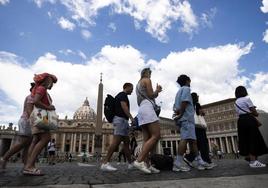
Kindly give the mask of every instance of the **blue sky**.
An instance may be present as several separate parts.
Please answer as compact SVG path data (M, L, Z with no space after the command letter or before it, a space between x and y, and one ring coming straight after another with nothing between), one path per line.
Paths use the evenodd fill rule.
M178 87L174 82L179 74L186 73L193 78L192 89L199 92L201 101L207 103L232 97L235 87L240 84L247 86L253 99L261 109L268 111L267 97L268 91L268 50L267 46L268 40L268 1L237 0L231 1L205 0L201 1L192 0L146 0L142 1L134 0L107 0L103 1L69 0L0 0L0 119L0 123L15 121L21 112L21 106L34 73L38 73L46 71L56 74L59 78L59 82L51 92L54 96L58 112L62 117L66 114L71 118L73 113L82 103L85 97L89 98L92 107L96 109L96 88L99 81L100 72L104 73L105 92L114 94L121 90L122 82L131 80L135 84L139 77L139 72L143 67L150 66L155 70L152 78L155 84L159 82L163 85L164 90L158 101L163 101L163 116L169 117L171 112L173 100ZM131 95L133 114L137 109L135 95ZM19 88L15 87L18 82L22 83ZM67 92L69 96L61 96Z

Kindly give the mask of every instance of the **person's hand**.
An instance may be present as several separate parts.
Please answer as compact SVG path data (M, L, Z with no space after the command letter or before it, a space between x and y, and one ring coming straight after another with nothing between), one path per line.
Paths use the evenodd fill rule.
M55 110L55 106L53 105L49 105L51 106L48 106L47 110Z
M162 86L157 84L156 89L156 90L159 94L162 90Z

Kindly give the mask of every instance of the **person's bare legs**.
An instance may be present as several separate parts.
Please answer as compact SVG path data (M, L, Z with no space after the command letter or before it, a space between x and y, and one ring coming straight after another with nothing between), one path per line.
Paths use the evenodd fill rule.
M125 155L129 164L132 162L131 157L131 153L129 147L129 145L130 141L128 136L125 136L123 139L124 147L123 145Z
M117 135L114 135L113 138L112 143L109 148L107 153L106 157L103 162L105 164L108 162L110 162L110 160L114 152L117 148L121 142L122 139L121 136Z
M20 142L15 144L16 145L14 145L7 151L3 157L2 156L3 161L1 161L1 168L4 169L6 168L6 164L10 157L14 155L14 154L18 152L22 149L26 147L30 144L31 138L32 137L20 136L19 138Z
M146 157L148 157L149 152L152 150L159 139L160 137L160 125L158 121L147 125L142 126L142 131L147 131L148 129L148 132L151 136L149 138L144 144L142 148L142 150L140 154L137 159L138 163L139 162L145 161ZM146 128L143 126L147 126Z
M28 158L25 168L26 170L30 170L35 168L35 162L38 156L42 150L48 143L51 138L51 136L49 132L45 132L47 133L40 133L37 135L35 136L38 136L38 141L34 146L31 153L30 152Z

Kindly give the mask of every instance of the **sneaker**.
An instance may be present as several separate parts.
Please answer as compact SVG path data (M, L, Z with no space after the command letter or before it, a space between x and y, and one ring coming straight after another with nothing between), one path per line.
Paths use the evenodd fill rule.
M250 167L253 168L259 168L266 167L266 164L264 164L256 160L254 162L249 164Z
M160 173L160 170L159 170L152 166L151 165L148 169L152 172L151 173L155 174Z
M151 170L146 166L144 162L142 162L134 161L133 166L140 170L144 172L144 173L151 174Z
M133 163L128 163L127 169L130 170L134 168L134 167Z
M118 169L116 168L111 165L109 164L111 163L105 163L107 164L102 164L101 166L101 170L106 171L115 171Z
M217 166L215 163L210 163L204 162L206 163L202 165L206 168L204 169L211 169Z
M186 172L190 171L190 168L187 166L181 165L183 164L174 163L173 165L173 169L171 170L178 172L183 171L181 172Z
M185 157L183 157L184 162L189 166L193 168L194 166L192 162L190 161Z

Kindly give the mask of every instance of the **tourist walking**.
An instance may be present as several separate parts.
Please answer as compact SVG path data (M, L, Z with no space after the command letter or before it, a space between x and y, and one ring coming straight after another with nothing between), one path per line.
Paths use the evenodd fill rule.
M162 90L162 86L157 84L155 91L153 90L151 80L151 72L150 68L146 68L141 71L141 77L136 87L137 102L139 107L137 118L138 118L138 125L142 128L143 140L143 147L134 164L135 167L144 172L149 174L152 173L159 173L160 171L149 164L149 160L148 159L149 155L153 150L160 137L160 128L159 119L157 114L155 110L156 108L155 99Z
M28 154L28 159L23 171L23 174L28 175L44 175L41 171L41 170L36 168L35 165L35 160L36 162L38 156L41 152L44 147L46 147L51 138L51 135L49 130L42 129L32 125L32 130L33 138ZM35 86L33 89L31 94L33 98L34 105L38 108L43 109L48 111L52 110L56 110L55 109L54 105L52 105L52 100L50 96L47 91L48 90L49 90L53 87L53 83L57 83L57 79L54 75L46 73L41 73L43 74L37 74L34 76Z
M110 164L111 157L122 141L123 141L124 147L123 145L124 151L124 152L128 161L128 169L130 169L134 166L131 163L131 155L129 147L129 122L128 124L129 118L133 123L133 117L130 112L130 108L128 96L129 94L130 96L133 90L133 84L129 83L125 83L123 86L123 91L117 94L115 98L115 115L113 119L114 131L113 139L108 151L107 155L103 162L101 166L101 170L106 171L116 171L117 169Z
M190 152L198 159L197 162L197 169L202 170L206 169L203 167L202 163L201 158L198 153L197 145L196 141L195 124L194 117L195 111L191 94L190 84L191 82L190 78L186 75L180 75L177 80L177 82L181 87L177 93L175 99L174 107L173 107L175 115L179 115L180 118L176 119L176 125L179 127L180 131L180 137L181 139L179 143L178 150L178 154L174 163L173 167L173 171L189 171L190 169L188 166L184 165L183 160L183 156L186 152L187 144L188 143L190 148Z
M238 142L239 154L249 158L249 167L254 168L266 167L266 165L258 161L258 156L268 153L268 149L260 132L258 127L261 125L256 118L258 114L256 107L248 96L247 89L243 86L238 86L235 90L235 98L236 96L235 107L236 111L239 116L237 124L238 135L239 143Z
M48 153L48 163L51 165L55 165L55 161L56 147L55 139L54 138L50 141L49 142L47 147Z
M194 93L191 93L192 98L195 111L195 129L198 152L199 151L201 155L200 163L201 161L202 163L206 170L207 169L211 169L217 165L213 163L212 162L209 153L209 147L208 140L206 132L207 128L207 125L204 118L205 114L199 102L199 97L197 93L193 92ZM189 153L184 156L184 160L189 166L194 167L194 166L196 164L192 163L198 159L195 160L195 157L193 153ZM203 159L204 162L202 162ZM199 156L200 158L200 155L198 155Z
M6 167L7 161L16 153L23 149L22 162L23 160L24 166L26 165L28 150L32 140L31 127L29 120L30 115L33 109L33 99L30 93L26 98L25 98L23 108L23 114L22 114L18 123L18 127L19 129L18 134L19 138L19 142L14 145L12 145L10 149L6 152L0 160L0 168L5 169ZM31 86L30 91L32 91L32 90L35 85L35 83L31 83Z

